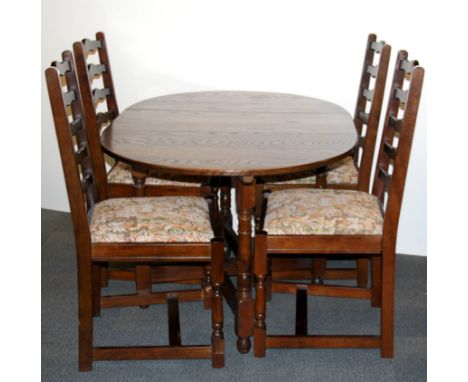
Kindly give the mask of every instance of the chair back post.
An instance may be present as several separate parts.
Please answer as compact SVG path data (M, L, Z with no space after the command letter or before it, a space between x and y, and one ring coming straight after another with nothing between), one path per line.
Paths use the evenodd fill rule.
M98 199L98 195L95 183L92 163L88 148L85 129L81 111L79 92L77 88L73 89L73 81L69 81L74 72L74 65L71 52L63 52L63 62L54 62L45 72L46 80L52 111L65 180L76 240L77 254L90 255L90 235L87 210L92 209ZM61 80L64 76L68 77L66 83L67 91L63 93ZM71 122L67 108L71 108ZM77 148L75 150L75 139Z
M110 90L110 94L106 98L108 110L114 114L114 118L118 116L119 112L113 80L109 57L108 54L107 45L104 32L96 32L96 41L101 41L101 47L97 49L99 58L101 64L105 65L106 69L102 74L104 86Z
M398 54L385 122L381 140L374 181L373 192L380 200L384 207L385 201L385 193L388 193L384 215L383 233L386 238L384 245L390 245L394 248L396 244L396 238L407 172L422 89L424 74L424 69L418 66L418 61L407 61L408 53L401 50ZM405 78L409 80L409 85L407 90L402 89ZM398 109L403 109L403 116L398 118ZM397 146L393 145L395 138L398 138ZM390 164L393 164L393 169L390 173Z
M354 121L359 138L358 145L354 153L353 159L356 165L359 169L358 184L358 190L368 192L369 190L371 171L381 111L391 51L391 47L383 41L376 41L376 34L370 34L368 38L358 95L354 117ZM369 89L371 77L375 78L374 89ZM373 65L374 58L377 53L379 55L378 63ZM371 105L368 113L366 113L366 108L368 101ZM363 124L367 125L365 135L363 135ZM362 152L361 159L359 160L360 149Z
M96 41L85 40L85 43L76 41L73 45L73 49L76 62L76 71L79 82L80 93L81 93L89 144L93 160L98 187L99 195L101 199L107 198L107 174L103 152L101 148L100 135L102 125L109 123L115 118L111 112L101 113L97 114L96 107L99 101L96 97L97 92L92 90L92 82L97 69L93 63L88 66L87 59L88 52L93 49L99 43ZM105 67L100 67L100 70L105 70ZM90 69L92 72L90 76Z

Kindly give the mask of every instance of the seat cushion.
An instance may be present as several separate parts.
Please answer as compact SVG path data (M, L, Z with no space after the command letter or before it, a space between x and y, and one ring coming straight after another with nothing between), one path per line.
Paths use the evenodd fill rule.
M352 157L346 157L346 158L328 166L327 175L327 184L358 184L358 171ZM267 183L291 184L316 185L316 175L296 174L292 174L290 175L273 177L266 179Z
M93 211L90 227L92 243L100 243L123 242L127 243L158 242L209 242L214 236L210 221L209 210L206 200L200 197L191 197L169 196L167 197L113 198L97 203Z
M271 193L268 199L264 228L270 235L382 235L383 218L379 200L373 195L363 192L348 190L320 189L290 189Z
M173 186L196 187L208 182L208 178L204 177L198 177L169 175L165 175L160 177L147 177L145 181L145 185L166 186ZM134 184L130 165L119 161L110 171L108 174L108 182L114 184Z

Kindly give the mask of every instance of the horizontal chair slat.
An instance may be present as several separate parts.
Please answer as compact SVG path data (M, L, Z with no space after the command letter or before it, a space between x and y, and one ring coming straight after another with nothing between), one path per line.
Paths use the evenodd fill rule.
M267 336L266 339L267 348L378 348L380 345L380 336L350 336L320 335L298 336L283 336L279 335L277 336Z
M76 136L77 132L82 128L82 119L79 117L75 119L69 124L71 135Z
M97 115L97 122L99 126L101 126L110 122L115 118L115 113L112 111L109 111L105 112L99 112Z
M64 103L67 107L68 106L76 99L76 94L74 90L72 90L63 94Z
M113 296L105 296L101 297L101 308L127 307L140 305L165 304L169 297L177 296L178 301L183 302L197 301L202 299L203 295L201 290L197 289L198 290L189 290L167 291L154 292L147 294L133 294Z
M385 41L376 41L371 43L371 49L375 51L376 53L380 53L382 49L385 44Z
M311 277L311 273L309 269L294 269L292 270L272 270L272 280L310 280ZM325 273L322 277L323 280L342 280L355 279L357 274L355 268L328 268Z
M71 69L70 65L68 61L58 62L60 61L54 61L52 64L52 66L56 68L59 71L60 75L63 75L67 72L71 70Z
M362 92L362 96L366 98L368 102L372 101L374 93L374 89L370 90L368 89L364 89Z
M273 254L331 254L380 254L382 250L382 237L379 235L314 235L267 235L267 241L268 253Z
M368 73L374 78L376 77L378 72L379 66L377 65L368 65L367 68L367 73Z
M182 262L208 262L211 258L211 243L94 243L92 246L92 257L93 261L112 261L117 259L120 261L141 262L152 261L169 262L173 261Z
M397 151L397 149L389 143L387 142L385 142L384 145L384 150L391 159L395 160Z
M307 289L308 295L331 297L339 297L363 299L370 299L371 295L371 290L368 288L353 287L333 285L323 285L309 284L302 286ZM272 292L295 294L297 290L297 283L281 282L272 281Z
M193 346L179 346L175 347L165 346L152 346L130 347L97 347L93 348L93 359L97 361L108 360L145 360L168 359L206 359L211 358L212 352L211 346L207 345L197 345Z
M407 102L408 92L407 90L403 90L398 88L396 89L395 90L394 97L400 100L400 102L405 104Z
M81 42L83 42L85 52L87 53L93 50L95 50L99 48L102 48L102 44L101 41L97 40L93 40L85 39Z
M393 115L390 115L389 118L389 125L395 129L395 131L399 132L401 129L402 120L397 118Z
M400 65L400 69L405 71L405 73L410 74L415 65L416 66L419 65L418 61L416 60L408 61L410 60L402 60L401 64Z
M384 169L380 168L379 171L379 178L382 179L383 182L386 189L387 189L390 187L392 178L390 174L386 171Z
M106 88L102 88L104 89L94 89L93 92L93 99L95 103L102 99L103 99L111 94L110 89Z
M359 112L358 116L361 121L366 124L368 123L369 114L364 112Z
M92 78L96 76L100 76L103 72L106 72L106 66L103 64L90 64L89 63L88 68L89 77Z

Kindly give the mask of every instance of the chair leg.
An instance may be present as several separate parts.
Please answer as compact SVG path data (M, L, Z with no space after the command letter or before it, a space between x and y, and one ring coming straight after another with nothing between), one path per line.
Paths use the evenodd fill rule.
M203 291L204 309L211 309L212 305L212 296L211 275L210 268L211 267L208 266L204 267L204 279L202 283Z
M224 248L223 241L212 243L211 277L212 295L212 367L216 368L220 368L224 367L224 345L223 322L223 302L221 288L224 281Z
M255 196L255 208L254 212L255 228L256 231L259 230L260 223L261 221L263 204L264 204L263 200L264 184L260 183L256 183Z
M267 277L265 281L265 289L266 301L271 301L272 299L272 272L271 270L272 266L272 262L271 257L268 257L267 260L267 274L271 276L269 277Z
M371 306L376 307L381 307L381 293L382 271L382 261L381 257L372 257L371 262Z
M357 276L357 286L363 288L367 287L368 281L368 265L369 261L367 257L363 257L365 258L357 258L356 262Z
M381 318L381 356L385 358L393 358L394 352L394 297L395 275L395 250L386 250L384 245L382 264L382 295Z
M108 286L109 274L109 265L108 263L104 263L103 266L100 267L101 271L100 279L101 287L106 287Z
M101 310L100 304L101 292L102 283L101 282L102 269L104 267L99 264L93 264L92 268L93 276L92 274L93 280L93 313L93 317L97 317L100 316ZM105 267L107 271L107 264Z
M151 285L152 287L151 278L151 266L146 264L144 265L136 265L135 267L136 289L137 293L142 295L151 293ZM149 307L149 305L140 305L141 308L145 309Z
M326 257L317 257L313 259L312 274L312 283L315 284L319 284L319 285L323 284L323 277L326 271Z
M82 256L78 255L78 313L79 331L78 335L79 347L79 371L91 371L93 357L92 353L93 343L93 282L91 261Z
M266 325L265 321L266 313L266 299L265 280L267 276L267 264L266 241L266 236L262 234L258 234L255 238L255 245L254 264L253 268L254 274L257 280L256 286L255 309L254 343L254 357L265 357L266 349Z

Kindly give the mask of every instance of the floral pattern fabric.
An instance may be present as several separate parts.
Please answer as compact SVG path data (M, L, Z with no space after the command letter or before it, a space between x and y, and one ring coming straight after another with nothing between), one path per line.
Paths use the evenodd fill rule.
M363 192L348 190L320 189L290 189L271 193L268 199L264 228L270 235L382 235L383 218L380 207L379 200L373 195Z
M327 174L327 184L358 184L358 171L352 157L346 157L346 158L334 164L331 164L326 172ZM316 185L316 175L300 174L292 174L290 175L270 177L264 180L268 183L289 184Z
M193 187L199 186L203 183L208 182L208 178L204 177L168 175L154 177L150 176L146 178L145 183L147 185L172 186L178 186ZM108 175L108 182L115 184L133 184L134 182L131 171L130 165L119 161L111 170Z
M123 243L166 242L209 242L214 236L210 221L208 204L204 198L194 197L170 196L166 197L124 198L112 198L98 203L94 208L90 226L92 243L111 243L116 242Z

